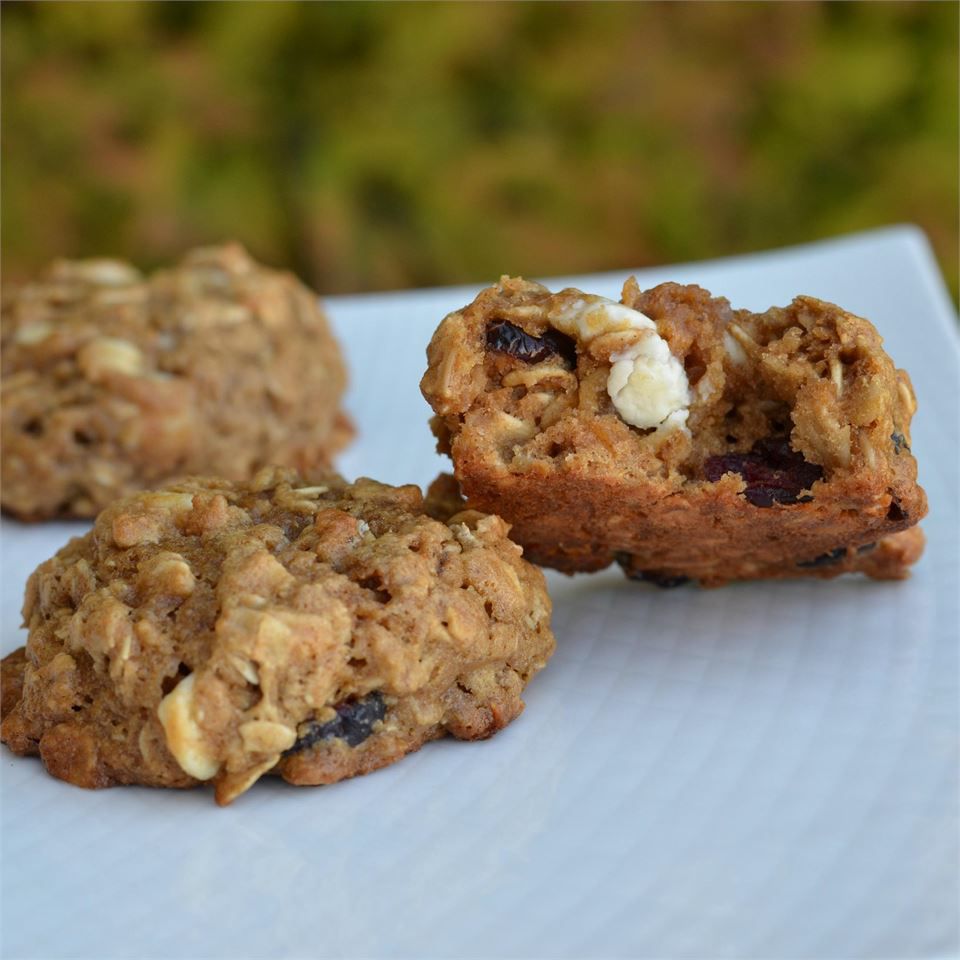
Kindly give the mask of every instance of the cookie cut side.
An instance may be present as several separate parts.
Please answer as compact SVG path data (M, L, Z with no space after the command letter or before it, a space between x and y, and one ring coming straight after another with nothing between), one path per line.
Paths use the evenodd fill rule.
M237 245L193 250L175 267L145 277L128 264L110 260L58 261L36 282L5 291L2 310L2 508L23 520L93 516L114 499L157 484L174 475L208 472L234 479L247 479L264 465L279 463L307 473L329 468L331 457L349 440L353 429L339 405L347 382L342 356L315 294L291 275L259 266Z
M806 576L829 577L855 570L876 578L902 578L923 550L923 535L915 525L928 509L910 447L910 421L917 407L909 376L894 366L872 324L834 305L805 295L762 314L737 309L699 287L666 283L644 292L628 279L619 304L572 288L554 293L538 283L505 278L444 319L431 341L421 390L436 414L431 423L441 451L452 456L459 491L444 483L441 499L462 495L464 504L505 517L529 560L567 572L599 570L617 561L632 578L672 585L693 579L712 586L736 579Z
M542 573L522 558L502 519L470 511L431 517L416 486L390 487L364 478L352 484L333 474L309 485L292 471L268 468L247 485L195 477L118 502L99 515L92 532L71 542L30 576L24 606L28 644L3 660L3 741L18 755L39 755L52 775L87 788L131 783L180 788L212 781L218 803L228 803L266 773L306 786L330 783L383 767L445 733L465 740L489 737L521 713L523 688L554 651L549 602Z

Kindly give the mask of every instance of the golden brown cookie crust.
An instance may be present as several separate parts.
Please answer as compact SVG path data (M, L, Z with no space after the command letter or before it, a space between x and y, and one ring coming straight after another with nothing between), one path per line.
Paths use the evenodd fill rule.
M561 304L589 296L573 289L555 294L539 284L506 277L444 320L430 342L422 392L436 413L432 424L441 451L451 454L459 486L470 506L504 516L528 559L569 572L601 569L618 560L630 574L657 582L690 578L716 585L733 579L831 575L856 570L878 578L902 578L922 551L923 535L912 527L926 512L926 497L916 481L917 465L910 451L910 420L917 407L908 375L894 366L870 322L810 296L760 314L736 309L698 287L668 283L642 292L632 278L625 285L620 303L649 317L686 374L690 399L682 427L641 429L624 421L607 392L613 352L598 339L557 345L550 318ZM513 339L529 338L515 354L488 342L493 326L507 322ZM789 490L780 490L771 463L802 478Z
M28 645L3 660L4 712L2 739L16 754L39 754L52 775L87 788L132 783L180 788L212 780L219 804L229 802L267 772L299 785L328 783L381 767L445 733L464 739L487 738L522 712L521 691L554 651L543 573L525 561L499 518L466 511L442 521L427 516L417 487L389 487L364 478L351 485L333 474L309 485L292 471L266 468L248 485L195 477L115 503L99 516L92 532L71 542L30 576L24 606Z
M208 473L244 480L265 464L278 463L309 473L329 467L331 456L349 440L353 428L339 406L347 378L340 352L315 294L289 274L259 266L238 245L193 250L176 267L144 277L129 264L110 260L58 261L37 282L5 291L2 312L2 508L22 520L93 516L115 498L158 484L175 474Z

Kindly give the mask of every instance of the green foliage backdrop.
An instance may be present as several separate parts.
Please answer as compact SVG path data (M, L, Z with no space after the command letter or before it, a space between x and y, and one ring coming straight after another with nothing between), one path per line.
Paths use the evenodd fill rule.
M6 276L24 276L55 255L117 254L153 266L192 244L237 237L264 260L292 267L325 292L487 280L503 272L535 275L643 265L750 251L893 222L917 222L928 232L956 292L958 183L957 3L944 3L202 3L52 3L3 4L2 254Z

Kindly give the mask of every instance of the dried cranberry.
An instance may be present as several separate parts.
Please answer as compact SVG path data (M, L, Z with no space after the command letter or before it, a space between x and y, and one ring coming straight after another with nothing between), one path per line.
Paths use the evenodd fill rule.
M620 565L625 575L630 579L650 583L663 589L672 589L690 582L691 578L683 575L674 575L652 570L639 570L633 567L633 557L628 553L623 552L615 555L616 562Z
M372 734L374 725L385 717L386 708L382 694L377 691L359 700L350 700L337 704L334 708L337 714L335 718L323 724L311 720L306 726L306 730L286 753L288 755L302 751L323 740L338 738L344 740L350 747L356 747Z
M898 432L891 433L891 439L894 445L895 454L899 455L904 450L910 452L910 447L906 440L904 435Z
M710 482L717 482L725 473L736 473L742 476L746 483L744 495L749 502L758 507L769 507L776 503L790 504L812 500L809 496L799 497L801 492L823 477L823 467L805 460L801 454L791 449L786 437L775 437L758 440L748 453L728 453L707 458L704 466L705 476Z
M887 520L894 522L900 522L908 518L908 513L902 507L899 500L895 498L890 503L887 514Z
M845 558L847 551L847 547L839 547L822 554L808 561L799 561L796 565L802 568L814 568L832 565L840 562Z
M559 357L567 368L572 369L576 364L576 346L571 338L557 331L549 330L540 337L533 336L508 321L501 320L493 323L486 330L486 345L489 350L505 353L528 363L537 363L550 359Z
M690 578L682 575L674 576L653 571L639 571L627 573L627 576L631 579L650 583L662 589L673 589L684 585L690 582Z

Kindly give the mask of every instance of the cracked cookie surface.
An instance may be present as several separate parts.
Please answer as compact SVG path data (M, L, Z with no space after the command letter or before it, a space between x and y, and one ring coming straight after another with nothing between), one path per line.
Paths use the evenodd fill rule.
M698 287L666 283L643 292L631 277L617 303L572 288L555 293L535 282L505 278L444 319L430 343L421 390L436 414L431 423L441 452L449 454L466 504L505 517L528 559L568 572L601 569L617 561L631 577L672 586L691 578L713 586L734 579L805 576L827 577L856 570L878 578L902 578L922 551L924 539L916 523L927 511L910 446L910 421L917 405L908 375L894 366L872 324L832 304L800 295L789 306L758 313L738 309Z
M171 476L205 472L245 480L262 466L277 463L308 472L329 468L330 457L348 440L353 430L339 406L347 378L340 352L315 294L291 275L259 266L237 245L193 250L175 267L145 277L128 264L110 260L58 261L36 282L5 290L2 312L2 509L26 521L72 516L91 517L117 497L159 484Z
M501 519L471 511L450 515L434 504L431 517L416 486L391 487L364 479L350 484L334 474L307 485L293 471L265 468L247 485L194 477L117 502L99 515L92 532L71 542L30 576L24 606L28 644L3 660L3 740L16 754L40 755L51 774L83 787L131 783L180 788L212 781L219 804L227 803L265 774L275 774L294 784L323 784L375 770L447 733L462 739L488 738L524 709L520 693L553 652L549 601L542 572L524 560Z

